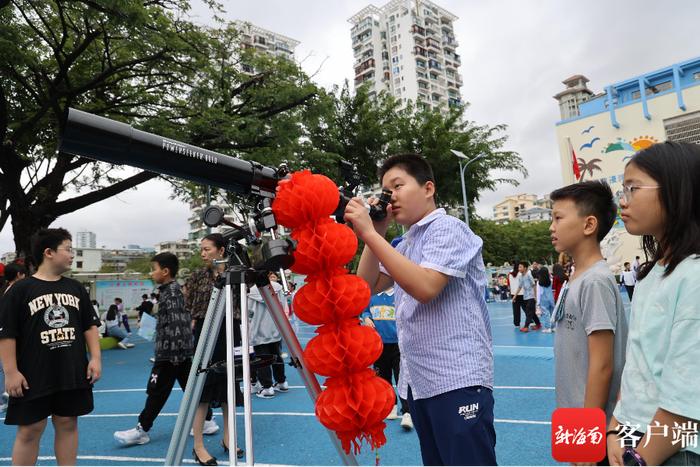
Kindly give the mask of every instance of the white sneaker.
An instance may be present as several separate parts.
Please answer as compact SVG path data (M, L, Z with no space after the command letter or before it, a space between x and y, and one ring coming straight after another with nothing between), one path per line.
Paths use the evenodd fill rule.
M251 394L256 394L263 389L263 388L260 382L258 381L255 382L255 383L251 385Z
M149 360L150 362L155 363L155 357L150 357Z
M260 398L268 398L266 399L272 398L275 396L275 392L273 388L271 387L269 388L264 388L260 390L256 393L256 396Z
M211 420L205 420L204 423L202 433L203 431L203 435L212 435L216 434L219 430L220 428L216 422L215 421L213 416ZM190 436L194 436L193 430L191 428L190 435Z
M387 416L386 419L389 420L395 420L399 418L397 405L394 405L391 411Z
M289 388L288 382L286 381L282 383L275 383L273 386L273 390L277 392L288 392Z
M545 333L552 333L553 330L550 328L546 328L548 329L544 329L540 332Z
M128 344L125 344L127 348L131 348L135 347L135 344L131 343L126 343Z
M123 446L142 445L147 443L151 440L149 436L143 429L139 423L135 428L123 431L116 431L114 434L114 439Z
M122 349L126 349L128 348L127 345L120 341L121 342L118 342L117 346Z
M404 413L401 419L401 423L400 424L403 429L407 431L411 431L414 427L412 421L412 419L410 413Z

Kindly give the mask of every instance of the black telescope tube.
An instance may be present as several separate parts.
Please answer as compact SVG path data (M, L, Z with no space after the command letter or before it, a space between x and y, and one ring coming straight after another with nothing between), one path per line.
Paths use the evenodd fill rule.
M131 166L161 174L169 175L243 194L253 194L273 198L278 180L276 170L250 161L243 160L135 129L127 124L70 108L65 129L59 144L59 150L66 153L114 164Z

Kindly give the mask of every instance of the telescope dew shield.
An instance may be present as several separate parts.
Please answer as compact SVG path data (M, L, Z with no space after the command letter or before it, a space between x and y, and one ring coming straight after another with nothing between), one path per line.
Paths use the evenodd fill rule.
M273 198L278 180L277 174L275 170L250 161L243 160L135 129L131 125L70 108L64 132L59 145L59 150L66 153L114 164L131 166L161 174L169 175L243 194L252 194Z

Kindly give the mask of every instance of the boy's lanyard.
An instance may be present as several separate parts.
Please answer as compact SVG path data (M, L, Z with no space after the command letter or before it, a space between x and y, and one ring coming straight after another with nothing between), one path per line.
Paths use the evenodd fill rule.
M555 324L563 318L565 310L565 303L566 297L568 293L569 287L568 281L565 281L560 292L557 302L555 306L555 310L552 315L551 320L552 324Z

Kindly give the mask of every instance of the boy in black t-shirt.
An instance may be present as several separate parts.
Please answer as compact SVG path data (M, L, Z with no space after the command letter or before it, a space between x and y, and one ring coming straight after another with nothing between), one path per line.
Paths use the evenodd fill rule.
M114 439L123 446L149 443L150 439L148 433L161 410L167 401L176 380L184 391L189 374L194 348L194 340L191 328L191 315L184 307L184 296L179 285L175 280L179 266L178 258L170 252L163 252L153 257L151 261L152 268L151 277L159 286L158 317L155 342L155 361L147 385L147 398L144 408L140 414L137 426L132 429L114 432Z
M60 229L41 229L32 239L32 254L38 266L36 274L14 285L0 301L0 357L6 373L5 385L10 397L5 424L18 426L12 457L13 466L36 464L40 440L48 419L51 415L55 431L55 455L59 465L75 465L78 445L77 417L93 411L92 385L101 377L101 357L98 332L99 320L92 307L88 293L78 281L60 276L71 268L73 257L70 232ZM88 362L85 350L87 344L91 357Z

